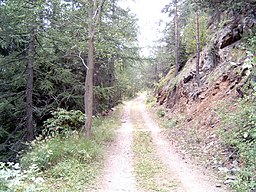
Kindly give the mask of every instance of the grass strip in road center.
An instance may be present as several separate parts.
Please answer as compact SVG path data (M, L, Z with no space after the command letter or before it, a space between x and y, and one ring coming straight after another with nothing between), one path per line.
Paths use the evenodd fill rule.
M152 139L151 135L149 131L134 131L134 141L133 146L134 154L135 176L136 174L137 184L138 188L144 190L148 192L155 192L153 191L162 192L169 192L176 189L176 185L175 181L171 180L170 174L165 166L161 163L156 154L153 143L152 144Z

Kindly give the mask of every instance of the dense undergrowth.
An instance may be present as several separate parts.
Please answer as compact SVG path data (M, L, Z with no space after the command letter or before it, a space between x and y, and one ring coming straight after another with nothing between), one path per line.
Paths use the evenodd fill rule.
M78 131L69 129L66 125L73 121L73 117L78 118L79 114L83 115L72 110L73 116L68 116L69 113L62 110L60 110L54 114L58 115L54 118L47 121L47 127L54 128L48 125L54 125L59 126L54 135L51 129L51 133L43 139L39 138L32 142L29 150L25 152L21 159L20 163L0 163L0 191L10 192L17 191L41 191L45 192L50 191L80 191L87 185L94 181L96 174L101 167L104 143L112 140L114 136L114 129L120 125L118 118L118 110L112 117L102 118L94 118L93 135L91 139L88 139L79 134ZM65 128L64 132L59 133L60 128L62 130Z
M223 141L225 145L233 150L238 156L238 160L241 167L237 174L237 177L235 181L232 185L236 191L243 192L253 192L256 188L256 107L253 100L249 99L244 99L239 101L237 105L238 105L236 110L232 112L228 112L223 109L220 116L221 116L223 124L222 135Z
M234 190L241 192L254 192L256 188L256 108L255 104L256 96L256 59L255 55L256 49L256 36L253 36L248 39L246 46L247 54L247 59L245 63L250 72L248 80L243 87L243 91L245 94L244 98L238 101L236 110L232 111L233 112L222 111L221 115L223 124L223 130L222 134L225 144L232 148L238 154L238 158L240 165L241 169L238 171L237 178L233 184Z

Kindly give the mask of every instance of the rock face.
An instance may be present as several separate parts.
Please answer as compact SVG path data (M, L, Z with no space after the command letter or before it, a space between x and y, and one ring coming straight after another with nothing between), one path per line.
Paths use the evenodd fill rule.
M204 47L200 54L200 86L197 85L195 74L196 56L189 59L177 77L169 75L170 79L165 81L164 88L157 91L157 99L160 105L165 106L168 110L167 118L175 122L176 127L173 133L176 139L181 134L180 140L184 139L186 134L190 142L195 141L192 147L192 151L197 148L202 151L202 156L208 156L207 165L219 167L219 162L214 157L214 153L218 154L222 151L220 142L214 137L209 137L215 134L214 129L219 124L220 120L214 109L222 107L221 103L231 103L240 97L243 97L243 87L250 77L252 65L249 61L251 59L243 49L239 48L244 36L256 32L256 10L247 6L246 10L242 10L239 14L232 13L224 13L227 20L222 26L217 26L216 22L210 25L210 28L216 30L209 44ZM198 133L192 133L189 132L189 127L197 127ZM224 163L220 165L230 168ZM202 144L206 147L201 149ZM223 154L227 153L224 150ZM231 163L226 161L226 164Z
M233 28L232 26L228 26L226 27L225 27L220 35L219 40L219 46L217 46L221 49L223 49L223 48L228 46L241 39L242 38L243 30L242 26L236 27Z
M175 80L170 80L164 87L164 89L158 91L158 100L161 105L164 104L168 108L172 109L176 104L180 105L180 100L185 99L187 104L196 100L205 100L211 90L213 95L217 94L219 89L214 86L214 81L219 81L221 85L225 82L227 82L226 92L230 95L232 91L234 95L241 96L241 93L235 88L242 83L244 74L239 76L235 71L239 71L238 68L242 66L246 58L246 53L238 48L241 39L247 34L256 32L256 8L248 6L239 12L241 13L229 11L231 12L226 12L221 15L215 14L211 20L218 20L217 17L225 18L228 21L223 22L223 26L213 21L209 26L210 29L222 28L216 32L208 45L204 47L200 54L200 75L202 85L198 87L195 81L195 70L188 70L189 66L195 66L196 57L189 59L183 69Z

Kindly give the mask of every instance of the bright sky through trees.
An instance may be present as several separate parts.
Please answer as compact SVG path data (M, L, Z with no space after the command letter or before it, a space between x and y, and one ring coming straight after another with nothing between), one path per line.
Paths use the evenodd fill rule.
M160 12L169 1L167 0L123 0L120 4L121 6L130 8L132 12L136 14L139 20L138 24L140 28L139 43L139 44L142 48L143 46L142 53L145 56L149 56L150 52L150 47L152 47L154 41L157 40L160 35L161 28L165 25L159 25L161 19L164 23L167 19L167 15L163 13Z

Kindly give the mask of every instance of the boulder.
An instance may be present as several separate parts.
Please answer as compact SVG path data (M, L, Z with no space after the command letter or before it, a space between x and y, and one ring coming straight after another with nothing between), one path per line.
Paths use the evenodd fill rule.
M242 38L243 29L242 26L238 25L240 26L228 26L223 29L219 36L218 43L218 47L221 49L230 45L234 43Z

